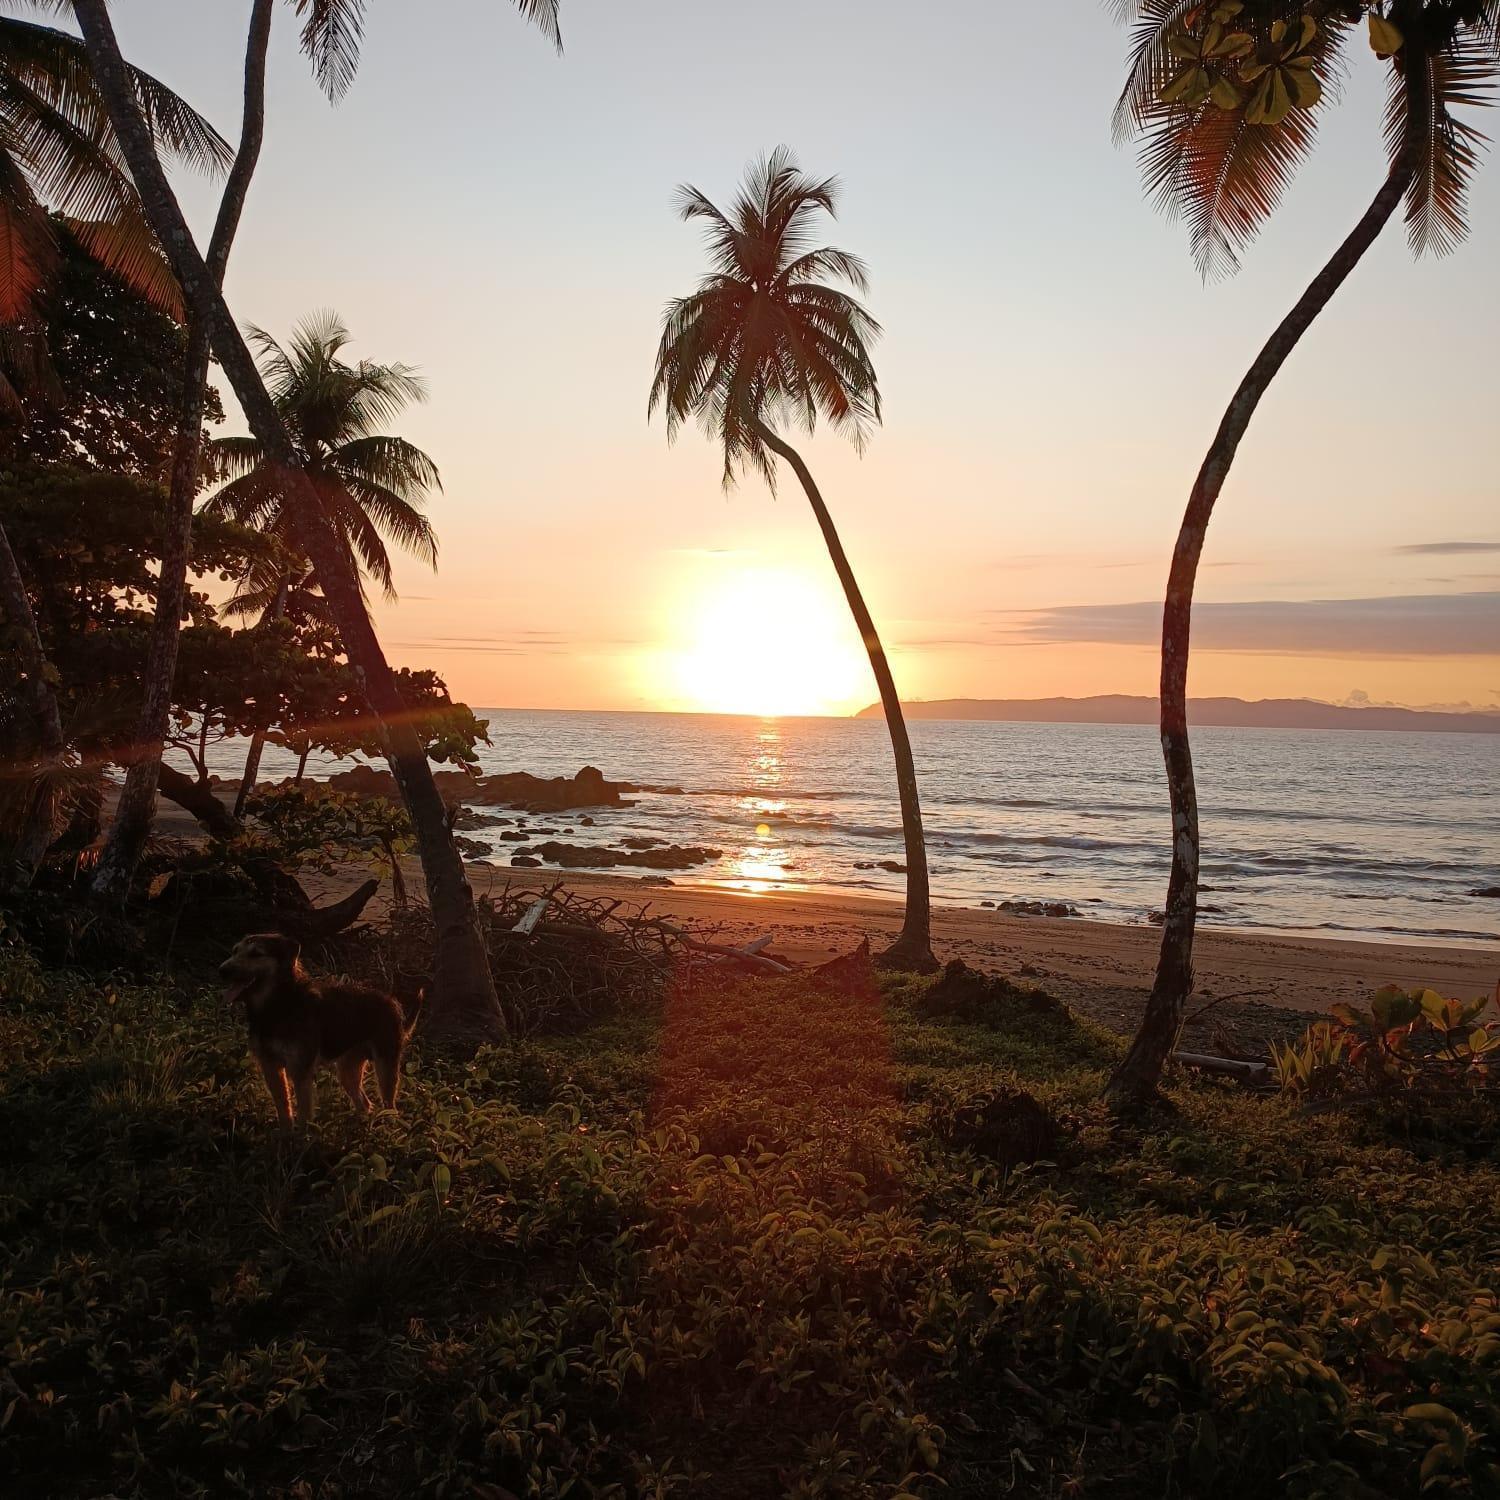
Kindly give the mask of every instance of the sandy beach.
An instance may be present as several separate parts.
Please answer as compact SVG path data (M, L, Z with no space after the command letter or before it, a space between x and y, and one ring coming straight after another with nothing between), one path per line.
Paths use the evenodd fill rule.
M1388 984L1429 986L1447 995L1472 997L1493 991L1500 980L1500 950L1408 941L1369 941L1200 927L1196 938L1196 1009L1216 1001L1205 1022L1223 1025L1231 1037L1249 1044L1296 1029L1302 1020ZM518 869L477 861L466 865L476 896L507 888L542 891L560 883L569 890L646 907L654 914L713 928L732 944L771 934L775 951L801 963L817 963L854 948L866 936L876 948L900 929L899 903L854 893L756 892L638 877L546 869ZM1128 1033L1137 1022L1153 976L1159 933L1151 926L1012 915L991 910L936 904L933 945L940 959L960 958L977 967L1033 981L1114 1030ZM302 874L303 884L319 903L339 898L370 875L367 865L352 865L331 875ZM163 802L157 828L166 836L196 839L196 824L182 810ZM403 874L414 898L424 890L420 863L410 855L403 860ZM390 897L385 881L365 912L365 920L380 921Z
M1432 944L1359 941L1199 928L1197 943L1197 1007L1216 1001L1208 1019L1247 1045L1297 1028L1305 1016L1324 1013L1337 1001L1355 1001L1382 984L1425 985L1449 995L1474 996L1494 990L1500 977L1500 952ZM940 959L960 958L974 966L1030 980L1118 1032L1134 1029L1152 979L1158 944L1157 929L1076 919L1052 919L938 905L934 911L934 947ZM899 904L871 897L830 893L757 893L572 871L518 870L475 862L467 867L476 896L505 889L545 890L559 882L576 892L647 906L652 913L717 928L727 942L741 942L770 933L775 950L799 962L815 963L850 950L867 936L876 947L900 928ZM341 894L355 881L320 881L319 896ZM421 891L421 869L409 858L405 872L411 890ZM368 911L377 919L385 896L384 887Z

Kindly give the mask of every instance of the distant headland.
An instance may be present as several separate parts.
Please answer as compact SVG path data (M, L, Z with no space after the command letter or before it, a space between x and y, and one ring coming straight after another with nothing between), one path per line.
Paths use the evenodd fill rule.
M1270 699L1249 701L1229 696L1189 699L1189 721L1196 726L1500 734L1500 711L1454 712L1379 706L1347 707L1306 699ZM999 699L964 698L903 703L907 718L922 719L1155 725L1158 703L1154 697L1111 694L1079 698ZM860 710L857 718L880 717L879 703Z

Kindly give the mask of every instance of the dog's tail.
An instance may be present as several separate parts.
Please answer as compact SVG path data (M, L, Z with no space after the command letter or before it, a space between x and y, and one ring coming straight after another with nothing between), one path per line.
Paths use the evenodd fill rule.
M410 1041L416 1030L424 1014L426 997L426 985L417 990L415 1002L408 1012L403 1005L403 1042Z

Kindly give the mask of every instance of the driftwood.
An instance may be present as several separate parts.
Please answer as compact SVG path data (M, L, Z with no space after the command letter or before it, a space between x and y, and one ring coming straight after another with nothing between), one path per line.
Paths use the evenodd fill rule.
M238 874L217 869L175 870L150 902L157 910L171 914L174 933L186 917L193 931L229 936L258 931L277 931L307 941L325 940L353 926L380 885L373 877L339 900L324 906L315 906L295 877L265 859L244 867Z
M343 931L356 921L379 887L379 879L371 878L337 902L321 907L308 907L304 909L274 909L266 913L266 926L304 940L321 940Z
M1176 1050L1170 1055L1174 1061L1202 1072L1232 1078L1247 1084L1259 1086L1270 1084L1271 1070L1267 1063Z
M549 903L549 896L543 896L534 901L512 927L512 933L519 936L530 936L534 931L539 921L546 911Z
M637 925L651 927L674 940L687 950L725 960L762 972L783 975L795 972L794 966L783 961L765 956L760 952L771 940L769 936L741 946L732 946L703 940L678 927L659 918L641 918Z
M158 787L161 794L194 816L211 835L226 839L233 838L243 831L242 825L229 809L215 797L210 784L196 781L164 762L160 766Z

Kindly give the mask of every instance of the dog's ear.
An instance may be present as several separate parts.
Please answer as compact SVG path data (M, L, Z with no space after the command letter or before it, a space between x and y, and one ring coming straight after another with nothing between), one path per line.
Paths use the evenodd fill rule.
M289 968L295 965L300 955L301 947L300 941L293 937L278 934L273 940L275 952L280 962Z

